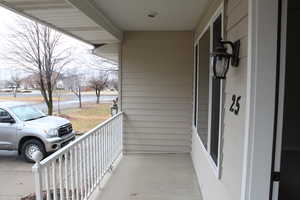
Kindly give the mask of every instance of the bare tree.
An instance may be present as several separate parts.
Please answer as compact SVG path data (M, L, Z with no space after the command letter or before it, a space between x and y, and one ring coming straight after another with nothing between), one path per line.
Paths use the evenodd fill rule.
M8 84L10 88L12 88L13 95L16 99L18 90L20 88L22 80L19 75L15 74L11 74L11 76L10 80L7 81L7 86Z
M62 34L48 27L32 21L23 19L19 19L17 27L13 28L12 33L7 41L8 51L5 56L8 59L19 66L28 73L32 74L35 80L38 85L45 102L48 108L48 114L52 116L53 110L53 92L63 69L71 60L69 49L64 48L61 44Z
M85 77L83 73L80 73L76 71L75 72L65 75L64 85L77 97L79 105L79 108L82 108L82 91L84 87Z
M100 102L101 91L102 91L107 87L108 79L108 73L106 72L99 72L99 74L91 79L89 82L90 87L94 89L95 91L95 92L97 99L96 103L99 104Z

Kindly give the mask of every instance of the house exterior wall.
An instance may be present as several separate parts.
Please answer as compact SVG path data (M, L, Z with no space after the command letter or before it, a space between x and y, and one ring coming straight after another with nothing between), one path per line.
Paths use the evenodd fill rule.
M192 104L193 64L193 32L125 32L122 47L122 108L125 114L124 123L124 149L125 153L181 153L190 152L191 148Z
M209 162L208 155L204 148L201 147L200 140L197 134L197 130L193 126L192 152L192 156L197 176L204 200L216 200L220 199L225 200L237 200L241 198L241 191L243 171L243 163L245 131L245 122L246 118L245 109L247 85L247 66L248 30L248 0L228 0L224 2L224 30L225 40L235 41L239 39L241 40L240 58L240 64L238 68L230 67L225 84L225 93L224 110L221 153L220 177L216 176L213 168ZM195 38L198 38L199 34L204 30L205 24L207 24L215 11L221 5L223 1L215 1L211 3L205 17L204 15L195 32ZM238 115L234 115L229 109L232 103L232 95L241 96L240 105L240 110Z

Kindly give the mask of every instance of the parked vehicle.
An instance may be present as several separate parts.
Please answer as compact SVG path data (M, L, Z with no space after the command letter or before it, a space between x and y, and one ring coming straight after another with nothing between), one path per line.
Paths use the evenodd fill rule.
M0 150L17 150L20 156L21 154L27 162L33 162L32 156L35 151L40 151L43 155L44 159L49 154L59 149L75 139L75 133L69 120L60 117L52 116L48 116L38 109L31 105L18 102L0 102Z

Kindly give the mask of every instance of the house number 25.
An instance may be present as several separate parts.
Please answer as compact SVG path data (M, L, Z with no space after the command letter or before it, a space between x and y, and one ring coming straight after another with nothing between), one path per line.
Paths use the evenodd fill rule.
M238 97L235 95L233 95L232 98L232 103L229 110L231 111L229 112L232 112L236 115L238 115L240 108L240 104L241 96L238 96Z

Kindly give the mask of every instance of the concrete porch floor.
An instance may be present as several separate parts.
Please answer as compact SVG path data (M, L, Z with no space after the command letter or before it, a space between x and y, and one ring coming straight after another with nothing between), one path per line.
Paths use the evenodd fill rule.
M119 165L102 191L96 196L95 200L200 200L202 199L200 194L196 177L193 167L191 158L189 154L163 154L153 155L138 154L134 155L125 155L122 159Z

